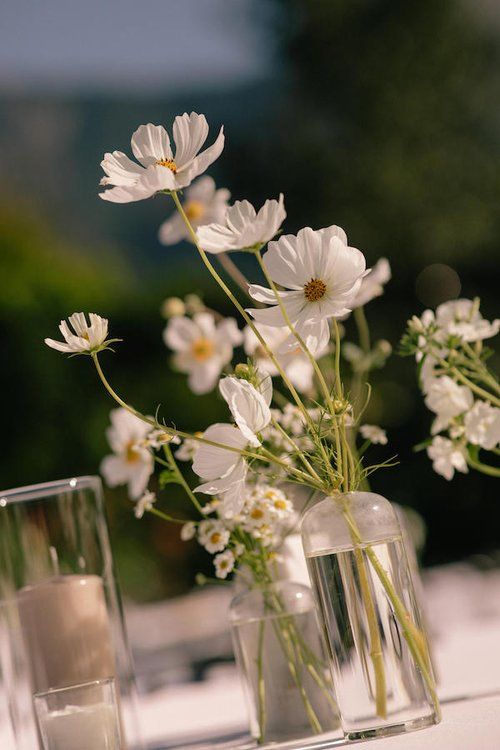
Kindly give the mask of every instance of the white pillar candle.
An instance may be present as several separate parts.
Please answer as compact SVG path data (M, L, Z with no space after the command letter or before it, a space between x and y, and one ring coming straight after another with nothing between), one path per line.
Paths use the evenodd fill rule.
M47 713L41 721L41 730L45 745L45 750L119 750L120 746L115 706L104 703L99 703L94 705L82 706L68 706L64 709Z
M110 626L102 579L96 575L60 575L45 581L24 587L18 594L19 613L32 681L33 693L115 676L115 665Z

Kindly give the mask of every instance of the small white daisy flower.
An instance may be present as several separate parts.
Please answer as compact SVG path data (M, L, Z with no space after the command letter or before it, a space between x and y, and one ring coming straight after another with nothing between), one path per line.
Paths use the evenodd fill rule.
M216 577L220 579L225 579L228 575L234 568L235 562L235 557L232 551L228 550L224 552L215 556L214 560L214 564L216 573Z
M474 400L472 393L468 387L458 385L453 379L448 376L441 376L427 383L426 388L427 395L425 401L426 406L437 415L432 425L431 432L433 435L448 427L452 419L469 410L472 406Z
M163 126L150 124L140 126L134 133L131 140L132 151L139 163L133 162L124 152L114 151L105 155L101 165L106 175L101 181L101 185L112 187L99 194L102 199L117 203L124 203L146 199L161 191L177 191L188 186L194 179L205 171L221 154L224 144L223 127L213 145L199 153L208 136L208 124L205 116L193 113L175 117L173 128L173 136L176 147L175 156L172 152L169 135Z
M192 184L186 191L186 197L182 207L191 225L195 228L215 222L221 222L226 214L230 193L226 188L217 189L214 180L210 177L205 175ZM161 225L159 231L159 241L165 245L173 245L185 239L192 243L191 236L181 216L176 212Z
M374 444L379 444L386 445L388 441L386 431L380 427L375 425L363 424L360 428L360 433L365 440L369 440Z
M228 543L230 535L230 533L221 521L210 520L200 522L198 529L198 539L201 545L211 554L224 550Z
M485 401L477 400L464 418L465 434L469 442L487 450L492 450L500 443L500 409L493 406Z

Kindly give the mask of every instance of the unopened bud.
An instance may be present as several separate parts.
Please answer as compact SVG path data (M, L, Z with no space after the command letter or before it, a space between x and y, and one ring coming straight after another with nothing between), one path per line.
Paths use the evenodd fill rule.
M238 363L235 368L235 373L236 377L242 379L250 381L253 376L251 369L248 364L242 363Z
M205 306L202 300L198 295L194 294L188 294L185 298L185 306L187 313L194 314L205 311Z
M208 581L207 577L203 574L202 573L198 573L195 577L195 581L198 586L205 586Z
M392 352L392 347L389 341L384 339L377 341L376 346L377 350L385 357L389 357Z
M186 307L184 303L181 298L175 297L166 298L161 307L161 313L164 318L168 319L172 317L184 315L186 311Z

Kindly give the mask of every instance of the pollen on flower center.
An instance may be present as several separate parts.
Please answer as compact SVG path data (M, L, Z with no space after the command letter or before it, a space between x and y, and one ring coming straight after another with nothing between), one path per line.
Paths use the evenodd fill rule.
M137 445L134 441L130 441L127 445L125 450L126 458L127 463L136 463L139 459L139 454L137 449Z
M325 295L327 288L326 284L320 279L313 278L304 285L304 293L307 300L311 302L314 302L319 300Z
M212 544L217 544L220 542L221 538L221 534L217 532L215 532L210 536L210 540Z
M193 357L199 362L203 362L209 359L213 356L214 352L214 346L213 342L209 339L203 338L199 338L193 342L191 349Z
M156 161L156 165L165 167L169 169L175 174L177 173L177 166L174 160L172 159L161 159Z
M194 221L200 220L203 216L205 212L205 205L201 201L191 200L185 204L184 209L186 215L191 222Z

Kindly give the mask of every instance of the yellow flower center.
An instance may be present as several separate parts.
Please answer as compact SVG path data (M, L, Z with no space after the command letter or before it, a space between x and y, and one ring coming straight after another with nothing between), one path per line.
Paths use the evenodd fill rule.
M219 566L221 569L225 569L228 567L229 563L227 560L223 560L219 562Z
M215 532L210 536L210 540L212 544L218 544L221 540L221 535L219 532Z
M161 159L156 161L156 165L165 167L169 169L175 174L177 173L177 166L174 160L172 159Z
M214 346L213 342L209 339L203 338L199 338L193 342L191 349L192 354L195 359L199 362L203 362L209 359L213 356L214 352Z
M259 508L255 508L250 512L250 517L254 520L259 520L263 518L264 516L264 512Z
M281 499L274 501L274 507L278 510L286 510L287 506L285 501Z
M205 205L200 201L193 200L187 202L184 206L184 210L188 218L191 222L195 221L199 221L203 216L205 212Z
M125 455L127 463L136 463L139 459L139 453L137 449L137 445L134 441L130 441L127 445L125 451Z
M304 292L306 299L310 302L314 302L320 300L325 295L327 288L326 284L320 279L312 279L306 283L304 287Z

